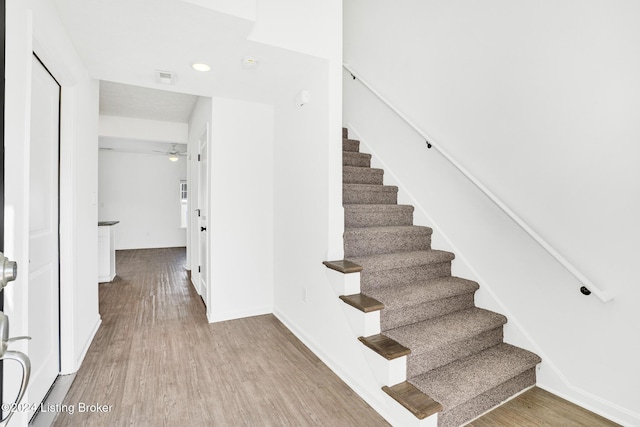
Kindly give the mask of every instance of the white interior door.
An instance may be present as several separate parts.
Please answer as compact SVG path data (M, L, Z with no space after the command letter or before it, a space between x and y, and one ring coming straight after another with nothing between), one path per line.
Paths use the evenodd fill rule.
M28 391L28 399L30 403L40 404L59 373L59 195L59 126L60 86L34 55L33 61L30 156L30 210L28 308L28 331L32 339L27 347L32 366L32 373Z
M200 213L199 220L199 284L200 294L206 306L208 303L208 246L207 242L208 214L208 136L206 130L199 142L199 154L198 169L199 173L198 188L198 208Z

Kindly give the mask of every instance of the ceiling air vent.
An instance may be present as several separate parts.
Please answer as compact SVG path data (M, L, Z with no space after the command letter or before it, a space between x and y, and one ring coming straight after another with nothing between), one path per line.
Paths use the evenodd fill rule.
M175 80L175 77L173 73L168 71L164 71L156 70L156 80L160 83L169 85L174 84Z

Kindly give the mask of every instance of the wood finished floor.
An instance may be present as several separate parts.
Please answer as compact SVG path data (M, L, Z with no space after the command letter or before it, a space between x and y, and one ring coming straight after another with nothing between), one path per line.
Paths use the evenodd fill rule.
M53 426L372 426L388 426L386 422L336 376L272 315L261 316L213 324L207 323L203 303L187 280L184 248L117 251L118 276L114 282L100 285L100 311L103 322L62 405L73 405L76 410L73 414L61 412ZM499 408L472 422L471 427L506 427L571 426L600 427L617 425L538 388L533 388ZM112 406L110 413L78 413L79 402Z
M542 389L534 387L503 405L467 425L469 427L606 427L621 426L608 420Z
M55 426L348 426L388 426L385 421L334 374L272 315L261 316L213 324L207 323L201 299L188 282L184 265L185 249L165 249L117 251L117 278L114 282L100 285L100 311L103 322L63 404L75 406L75 414L59 413ZM109 413L78 413L79 402L113 406Z

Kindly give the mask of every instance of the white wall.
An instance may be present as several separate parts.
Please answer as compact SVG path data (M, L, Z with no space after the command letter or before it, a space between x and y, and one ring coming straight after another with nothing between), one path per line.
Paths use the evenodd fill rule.
M640 137L633 118L638 115L640 56L631 41L640 36L635 22L640 15L640 6L629 2L539 2L533 5L500 1L479 4L469 1L441 4L407 1L399 5L378 1L348 0L345 5L345 60L430 135L593 282L616 296L614 301L606 304L578 293L579 283L432 150L427 152L424 142L376 101L361 85L345 74L345 123L355 130L386 169L385 180L401 184L406 202L418 204L417 221L437 227L436 244L457 250L456 269L482 282L478 302L509 314L508 338L539 353L543 358L538 382L542 386L627 425L640 425L640 406L633 392L640 375L635 365L640 349L631 327L640 321L636 305L640 292L633 282L634 243L640 236L640 228L635 220L640 214L640 199L629 196L638 192L640 170L631 166L640 156L638 145L630 143Z
M249 39L295 51L333 60L337 52L335 41L340 39L341 29L335 19L342 15L342 1L317 2L312 0L256 0L257 18L256 22L252 29Z
M341 125L335 122L329 130L326 125L329 116L330 102L329 96L319 96L328 83L327 69L321 69L300 84L315 95L309 104L299 108L292 102L296 93L294 85L276 106L275 164L275 259L275 315L344 381L381 414L387 415L380 386L374 379L363 353L362 345L353 333L341 307L344 303L339 300L327 278L328 270L321 262L326 260L330 221L337 219L327 214L331 205L330 189L327 183L336 166L326 145L333 143L330 133ZM336 167L341 172L341 161Z
M115 241L116 249L130 249L176 247L186 247L186 228L181 228L179 183L187 178L186 161L182 156L177 162L168 161L167 156L113 151L100 151L99 158L99 221L117 220L121 222L116 226Z
M88 76L65 33L50 2L36 0L7 3L5 130L5 197L5 253L19 263L19 277L5 292L5 311L11 318L11 336L29 335L26 284L28 280L28 207L29 169L28 155L31 72L32 51L35 51L62 85L61 152L61 326L62 372L67 373L77 370L99 325L97 273L97 143L98 83ZM5 370L5 392L9 395L18 383L15 370ZM12 425L27 425L26 413L17 413L12 420ZM11 345L12 349L29 352L29 342L22 341Z
M188 139L189 129L187 123L183 123L113 116L100 115L99 120L99 135L105 137L122 138L135 140L154 141L178 143L186 143Z
M341 139L342 95L341 71L342 55L342 0L335 0L319 2L308 0L256 0L257 12L257 21L247 39L326 59L328 63L326 71L328 78L323 87L311 92L311 99L328 101L328 116L323 125L328 127L329 134L324 142L328 155L326 161L329 168L327 176L328 196L327 213L329 220L327 235L328 242L325 255L325 259L340 259L343 255L342 233L344 228L342 209L342 173L341 169L342 155ZM283 81L282 96L291 96L284 101L288 107L298 90L310 88L296 85L297 81ZM284 88L288 85L294 92L289 94Z
M250 37L254 40L322 57L326 60L312 72L282 84L280 96L275 105L274 176L274 314L325 363L376 410L400 426L365 358L362 345L354 334L342 309L343 303L338 299L328 279L328 271L321 261L339 259L343 257L342 160L341 127L342 109L342 0L320 2L280 0L266 1L258 0L257 22ZM312 102L302 107L294 103L295 95L304 89L309 90Z
M371 370L364 354L365 349L354 334L343 311L343 303L338 299L328 279L329 272L321 261L341 259L343 255L342 162L341 125L342 75L342 1L316 2L278 1L261 28L262 9L275 2L258 1L258 20L251 37L326 58L326 62L309 74L283 85L280 98L275 104L274 193L274 314L326 364L377 411L396 425L400 425ZM311 102L302 108L294 103L295 96L302 89L310 90ZM285 9L291 14L276 14Z
M62 374L74 372L79 368L99 325L97 276L98 266L97 234L96 223L98 216L98 178L97 174L98 162L98 140L97 136L99 87L98 81L86 78L71 89L62 92L62 114L69 114L63 119L62 132L61 161L61 272L67 271L61 275L61 342L63 350L69 341L73 342L74 352L62 350ZM67 137L72 146L66 147L64 142ZM65 113L65 104L74 108L67 108Z
M208 233L210 244L207 314L210 322L273 312L273 106L214 97L212 101L211 142L209 147L210 197L208 211Z

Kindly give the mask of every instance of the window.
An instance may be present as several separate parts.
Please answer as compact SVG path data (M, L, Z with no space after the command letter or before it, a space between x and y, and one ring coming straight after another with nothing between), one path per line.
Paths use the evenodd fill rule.
M188 198L187 181L185 180L181 180L179 189L180 195L180 214L181 222L180 228L186 228L187 224L187 202Z
M180 199L182 203L186 203L188 194L187 191L187 184L186 180L181 180L180 183Z

